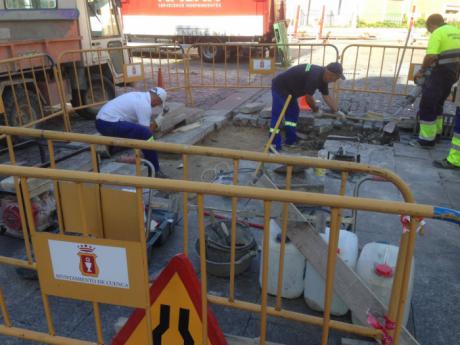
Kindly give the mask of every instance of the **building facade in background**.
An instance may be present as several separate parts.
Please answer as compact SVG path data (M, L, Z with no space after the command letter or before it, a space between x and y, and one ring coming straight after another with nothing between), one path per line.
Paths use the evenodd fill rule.
M296 22L298 31L305 31L306 28L318 26L322 17L322 13L324 8L324 26L329 27L356 27L359 22L368 24L380 22L392 23L398 25L406 23L410 17L413 6L416 5L415 19L426 19L430 14L439 13L445 17L447 21L460 21L460 0L285 0L286 16L290 23L291 29L295 26Z

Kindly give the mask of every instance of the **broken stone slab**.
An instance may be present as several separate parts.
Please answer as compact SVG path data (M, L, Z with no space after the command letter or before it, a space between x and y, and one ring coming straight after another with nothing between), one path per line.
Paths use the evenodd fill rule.
M258 123L258 127L263 128L269 128L270 126L270 119L262 118L259 117L257 121Z
M232 94L228 97L221 101L213 105L210 109L220 111L227 111L231 112L235 109L239 107L244 103L249 101L265 90L258 89L242 89Z
M398 127L402 129L408 130L412 130L416 126L416 122L415 118L413 119L401 119L398 123Z
M161 132L159 136L171 131L179 124L183 122L187 122L187 120L195 120L200 116L201 110L194 108L187 108L181 103L174 102L170 105L168 102L169 109L170 108L169 112L165 116L161 128Z
M248 127L246 126L258 127L258 120L257 116L242 113L238 113L233 119L233 124L236 126L241 126Z
M248 103L240 107L239 112L245 114L247 114L256 113L260 111L265 107L265 103L259 102L251 102L253 103Z
M322 134L330 132L333 130L333 126L330 124L324 124L326 125L315 126L315 130L317 130L318 134Z
M270 106L266 106L266 107L262 109L259 116L262 118L271 119L272 111L272 107Z
M314 126L329 125L331 124L333 120L329 118L320 118L314 117Z
M214 131L222 128L224 124L228 122L230 112L226 111L220 112L216 111L205 112L212 115L205 116L202 120L202 124L198 127L185 132L181 132L171 133L163 137L162 137L161 141L171 143L189 145L193 145L201 141L208 135Z
M187 124L190 124L195 122L199 120L205 115L205 111L201 110L203 109L195 108L186 108L187 110L187 116L185 120L186 125Z

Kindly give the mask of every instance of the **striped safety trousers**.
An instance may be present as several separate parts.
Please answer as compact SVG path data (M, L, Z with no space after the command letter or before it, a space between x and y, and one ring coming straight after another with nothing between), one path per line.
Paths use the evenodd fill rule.
M419 136L419 140L430 143L435 141L437 135L442 134L443 122L443 118L442 116L444 103L451 91L452 86L456 80L456 74L447 68L438 67L433 69L432 73L427 79L423 86L422 95L419 108L420 125Z
M290 102L287 108L284 119L285 137L285 142L288 146L297 142L296 128L300 110L297 101L294 97ZM275 129L276 124L281 113L287 98L287 96L282 96L280 92L272 88L272 109L270 129L270 136ZM277 150L281 150L282 146L282 140L279 127L278 127L273 143Z
M452 164L458 167L460 167L460 107L457 107L456 110L455 124L453 136L451 144L451 146L447 160Z

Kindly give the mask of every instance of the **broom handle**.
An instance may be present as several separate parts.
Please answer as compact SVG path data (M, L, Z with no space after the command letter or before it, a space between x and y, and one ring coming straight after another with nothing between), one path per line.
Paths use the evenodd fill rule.
M289 104L292 98L292 95L288 95L280 115L267 143L264 149L263 153L268 153L270 147L274 139L280 125L284 117ZM260 161L255 172L255 175L257 178L259 171L263 165L264 164Z

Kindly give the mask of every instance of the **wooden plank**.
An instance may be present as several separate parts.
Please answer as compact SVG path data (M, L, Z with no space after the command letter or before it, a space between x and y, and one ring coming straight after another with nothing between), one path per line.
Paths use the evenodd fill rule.
M229 335L225 335L228 345L259 345L259 338L249 338L237 336ZM268 345L285 345L280 343L275 343L266 341L265 344Z
M334 290L351 310L355 316L362 324L367 325L367 312L370 310L377 315L386 315L387 309L383 304L352 269L350 268L338 257L336 267L336 272L334 282ZM294 204L289 204L289 219L291 219L291 213L295 213L295 218L303 218L303 222L295 222L289 221L287 231L287 235L291 241L304 256L312 265L319 274L325 279L326 274L328 246L322 239L311 224L307 222L305 218ZM420 345L414 337L403 327L401 331L400 342L401 345ZM259 178L258 183L267 188L272 188L276 189L276 186L265 174Z

